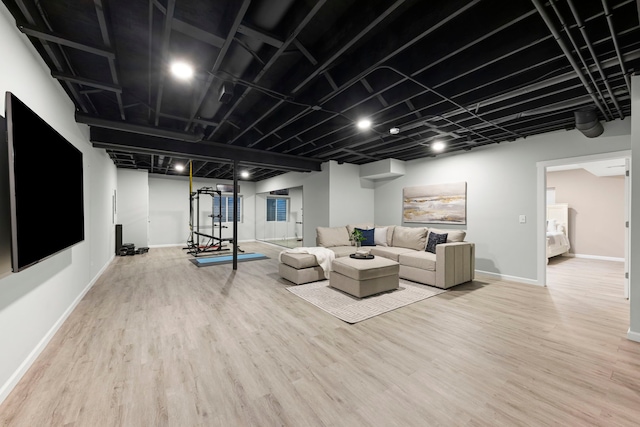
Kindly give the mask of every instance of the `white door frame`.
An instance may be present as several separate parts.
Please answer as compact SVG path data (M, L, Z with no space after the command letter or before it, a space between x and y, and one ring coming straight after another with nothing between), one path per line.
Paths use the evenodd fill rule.
M546 268L547 264L546 253L546 172L547 167L586 163L590 162L623 158L629 161L629 170L631 170L631 150L620 151L568 158L537 162L537 254L537 284L543 286L547 286ZM625 189L625 206L631 206L631 192L630 187ZM625 297L628 297L628 292L630 280L630 275L625 281ZM625 244L625 266L627 266L629 257L628 244ZM628 237L629 229L626 228L626 233Z

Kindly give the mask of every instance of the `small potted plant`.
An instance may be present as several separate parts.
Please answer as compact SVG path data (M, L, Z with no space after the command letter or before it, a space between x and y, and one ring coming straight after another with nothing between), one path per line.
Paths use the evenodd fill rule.
M351 237L354 242L356 247L360 247L361 246L361 242L365 240L365 238L362 233L360 229L355 228L351 234Z

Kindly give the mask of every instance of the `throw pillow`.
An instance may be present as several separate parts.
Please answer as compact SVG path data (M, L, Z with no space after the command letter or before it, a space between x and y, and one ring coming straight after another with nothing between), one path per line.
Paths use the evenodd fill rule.
M364 230L362 229L356 228L356 230L360 230L365 240L361 241L361 246L375 246L375 229Z
M436 245L444 243L446 243L448 234L447 233L441 234L439 234L431 232L429 235L428 240L426 247L426 252L436 253Z
M387 239L388 227L382 227L378 228L374 228L374 239L375 245L384 246L388 246L387 241Z

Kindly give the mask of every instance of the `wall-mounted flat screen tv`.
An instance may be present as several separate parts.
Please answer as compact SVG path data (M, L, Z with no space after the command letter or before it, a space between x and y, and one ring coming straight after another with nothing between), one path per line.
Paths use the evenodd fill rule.
M82 153L13 94L7 91L5 99L8 159L12 271L18 272L58 253L84 240L83 158Z

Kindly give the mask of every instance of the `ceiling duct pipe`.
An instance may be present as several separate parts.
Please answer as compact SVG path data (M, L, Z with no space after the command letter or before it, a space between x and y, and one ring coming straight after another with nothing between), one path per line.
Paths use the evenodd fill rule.
M547 26L572 67L595 104L606 119L607 115L603 106L599 99L595 95L590 85L574 58L570 50L562 38L559 32L555 27L554 23L549 16L540 0L531 0L540 15Z
M566 0L571 10L588 49L597 68L616 108L619 114L620 119L624 119L624 115L617 99L614 93L607 76L604 72L594 48L587 33L584 23L580 17L576 8L572 0Z
M588 138L594 138L599 136L603 133L604 129L598 118L596 110L594 107L586 107L578 110L574 111L575 120L576 124L576 128Z

